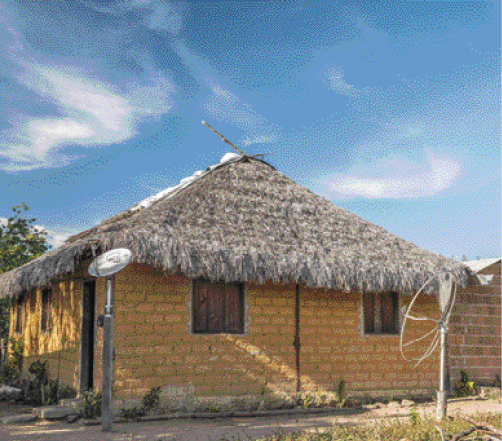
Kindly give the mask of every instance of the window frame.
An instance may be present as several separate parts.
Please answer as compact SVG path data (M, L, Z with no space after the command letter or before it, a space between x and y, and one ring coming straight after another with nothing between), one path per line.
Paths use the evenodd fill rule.
M41 290L40 313L40 329L41 333L45 334L49 334L52 329L52 288L45 288ZM44 301L44 297L46 297L48 301Z
M224 282L220 281L214 282L206 278L198 278L192 280L191 299L190 305L191 309L190 318L190 330L192 335L214 335L221 334L244 335L246 331L246 297L245 284L242 282ZM206 284L206 287L214 286L221 290L222 287L233 286L237 288L238 292L238 313L239 319L238 330L231 330L228 323L224 323L218 330L212 330L208 329L209 326L208 317L209 312L206 311L206 328L204 331L200 326L196 327L197 323L204 321L195 317L198 312L196 303L198 284ZM228 299L225 293L225 298L221 299L222 305L219 305L222 320L226 320L228 316L226 315L225 305Z
M401 297L397 291L387 291L380 293L363 293L361 297L361 323L362 335L369 336L400 336L401 318L400 309L401 301ZM382 295L389 295L392 306L393 316L392 320L393 324L392 330L388 331L384 331L384 324L382 302ZM371 314L373 322L370 331L367 330L367 317L371 315L369 313L368 315L366 299L371 295L373 312Z
M14 328L14 334L22 334L23 330L23 304L25 299L25 295L21 293L15 300L15 308L14 321L15 319Z

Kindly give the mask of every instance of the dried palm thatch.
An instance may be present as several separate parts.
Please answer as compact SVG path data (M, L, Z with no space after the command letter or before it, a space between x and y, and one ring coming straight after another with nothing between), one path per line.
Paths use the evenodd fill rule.
M84 258L90 255L91 243L99 244L100 252L123 246L133 251L134 261L162 268L166 273L180 271L191 277L205 276L213 280L286 283L301 282L311 287L333 288L352 292L377 292L392 290L407 294L417 290L429 277L442 270L451 270L464 287L471 271L460 263L433 254L391 234L382 228L364 220L300 186L265 162L251 157L241 157L210 170L187 187L173 193L140 210L128 210L91 229L69 239L65 245L19 268L0 276L0 296L12 295L45 284L66 273L74 272Z

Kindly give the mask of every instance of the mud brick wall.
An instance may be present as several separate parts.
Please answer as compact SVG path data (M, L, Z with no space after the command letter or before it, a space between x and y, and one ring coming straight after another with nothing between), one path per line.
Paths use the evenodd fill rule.
M47 362L46 366L50 379L55 380L59 378L60 385L69 385L77 389L78 385L78 376L80 348L80 309L82 294L82 284L77 281L66 280L53 284L52 289L52 302L50 310L50 330L42 333L40 324L41 316L41 303L42 293L40 289L33 290L25 294L22 304L22 333L15 333L15 315L11 311L10 326L10 337L22 341L24 349L23 370L23 377L29 376L28 370L32 362L38 360Z
M138 399L152 387L158 386L171 389L174 393L188 387L196 396L235 396L259 394L263 391L279 391L294 392L296 388L296 358L293 344L295 333L295 285L245 284L245 333L241 335L219 334L213 335L193 334L191 327L191 281L183 276L164 276L161 272L146 265L133 264L116 275L115 341L115 396L117 400ZM315 290L302 286L300 290L300 340L301 382L302 390L333 390L342 378L346 381L348 391L357 392L380 391L423 392L432 390L438 383L439 358L437 352L416 369L411 369L412 365L401 358L398 347L399 335L362 335L362 300L360 295L340 293L332 290ZM422 313L434 314L437 304L435 298L425 298L417 306ZM431 341L422 341L407 352L408 356L417 357L425 351ZM423 321L409 327L409 338L415 338L424 334ZM405 306L410 298L401 301L401 306Z
M276 391L295 392L297 383L295 339L295 285L245 284L245 333L237 335L225 334L193 334L191 323L192 281L183 275L165 276L161 271L144 264L132 264L116 274L114 337L115 350L114 367L114 396L117 405L141 398L150 388L158 386L174 396L189 391L196 396L213 397L244 396ZM300 380L302 391L333 391L340 380L345 380L348 394L397 394L430 392L437 386L439 374L439 356L437 351L417 368L402 359L398 346L399 335L364 335L362 331L362 296L329 290L311 289L301 285L300 290ZM86 262L78 273L53 284L52 331L47 334L40 333L40 291L35 291L35 304L28 299L23 306L31 309L25 313L23 333L16 336L25 342L25 366L34 359L48 360L49 375L78 389L83 285L88 278ZM94 384L96 389L101 389L102 328L95 327ZM434 297L424 297L416 303L418 313L433 315L439 311ZM412 322L407 328L407 340L420 337L429 329L424 322ZM102 314L105 288L103 277L96 282L96 315ZM423 340L406 350L406 356L416 358L425 352L431 340ZM408 305L411 297L400 298L400 307Z

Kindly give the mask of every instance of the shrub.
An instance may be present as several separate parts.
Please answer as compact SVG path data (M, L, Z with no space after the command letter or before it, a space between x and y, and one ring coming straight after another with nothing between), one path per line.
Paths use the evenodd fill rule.
M140 406L135 406L129 409L125 408L124 408L120 410L120 416L125 419L128 420L137 420L138 418L146 415L146 411Z
M102 401L102 395L101 391L94 394L92 391L84 393L84 401L80 407L80 415L84 418L93 418L101 415Z
M160 387L154 387L143 397L141 401L141 405L130 408L129 409L125 408L121 409L120 414L121 417L127 420L136 420L140 417L144 416L151 411L159 406L160 400L159 391L160 393Z
M409 417L410 423L413 427L421 422L421 418L417 411L416 405L410 409L410 415Z
M22 369L23 360L24 356L23 357L24 347L23 342L20 338L16 340L14 337L10 337L11 352L10 359L13 364L17 369L19 374L21 373Z
M468 374L464 370L460 370L461 377L458 383L454 387L454 393L455 397L461 397L473 395L475 394L474 386L474 382L469 381Z
M19 371L12 361L6 360L0 367L0 384L4 384L9 386L18 385L20 377Z
M341 379L337 387L336 395L337 397L337 404L340 408L344 407L348 397L346 392L345 385L346 384L344 380L342 379Z
M68 399L76 397L77 393L75 389L68 385L64 386L58 390L58 399Z
M160 387L154 387L142 398L142 402L141 406L145 411L147 413L156 408L159 406L160 400L159 391L160 393Z

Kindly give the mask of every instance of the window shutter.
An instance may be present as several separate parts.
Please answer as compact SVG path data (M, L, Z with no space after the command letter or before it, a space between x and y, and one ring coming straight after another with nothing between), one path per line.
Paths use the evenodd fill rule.
M242 284L229 284L225 286L225 331L232 333L243 333L243 312L242 289Z
M50 331L51 317L50 313L51 295L51 289L45 289L42 291L41 318L41 331Z
M375 307L375 296L371 293L364 293L363 301L364 317L364 333L370 334L375 332L375 319L374 315Z
M225 309L225 286L221 283L214 283L206 282L208 289L208 325L207 330L210 332L222 332L224 328Z
M198 333L244 333L244 310L243 285L238 283L212 282L206 279L198 279L193 281L193 303L192 307L193 317L193 332Z
M16 305L15 303L16 311L16 317L15 332L17 333L21 333L22 331L22 308L23 296L19 296L16 300Z
M398 302L397 293L390 292L392 293L381 293L381 313L382 333L396 333L398 328L397 319Z
M208 330L208 285L206 281L200 279L194 281L193 298L193 312L194 332L204 332Z

